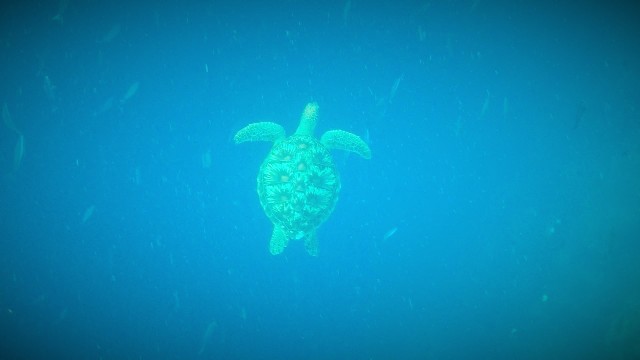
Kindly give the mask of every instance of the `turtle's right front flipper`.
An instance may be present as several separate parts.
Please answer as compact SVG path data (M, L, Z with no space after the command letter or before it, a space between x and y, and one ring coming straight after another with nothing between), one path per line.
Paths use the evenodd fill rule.
M238 131L234 137L234 140L236 144L249 141L268 141L273 142L285 138L285 130L281 125L270 122L259 122L250 124Z
M356 153L366 159L371 159L371 151L368 145L357 135L341 130L329 130L321 138L320 142L328 148L331 149L335 149L344 150Z

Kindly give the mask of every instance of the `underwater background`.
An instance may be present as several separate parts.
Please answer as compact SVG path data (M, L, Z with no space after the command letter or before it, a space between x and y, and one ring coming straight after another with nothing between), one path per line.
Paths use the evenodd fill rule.
M640 359L640 23L636 6L608 1L264 1L118 2L59 0L2 4L0 14L0 99L3 123L0 127L0 359L410 359ZM261 208L256 191L256 175L272 144L265 142L234 145L233 134L249 122L274 121L293 133L306 103L316 101L320 106L316 136L332 128L359 134L373 149L371 161L340 151L332 151L343 184L334 214L318 229L319 256L308 256L301 241L292 241L281 255L271 256L268 246L273 226Z

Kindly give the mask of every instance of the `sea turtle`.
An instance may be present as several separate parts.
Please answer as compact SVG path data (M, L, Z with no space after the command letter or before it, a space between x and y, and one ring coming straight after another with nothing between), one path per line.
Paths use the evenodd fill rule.
M237 132L233 139L237 143L252 141L272 141L274 145L260 168L257 179L257 190L260 202L267 216L275 224L270 243L270 252L274 255L280 254L291 240L304 240L305 248L310 255L317 256L318 246L316 231L320 224L327 219L333 210L340 190L340 179L328 149L339 149L353 152L367 159L371 158L371 152L367 144L358 136L342 130L328 130L319 140L313 135L318 115L318 105L314 102L306 105L301 117L299 126L293 135L286 137L284 128L278 124L270 122L252 123Z

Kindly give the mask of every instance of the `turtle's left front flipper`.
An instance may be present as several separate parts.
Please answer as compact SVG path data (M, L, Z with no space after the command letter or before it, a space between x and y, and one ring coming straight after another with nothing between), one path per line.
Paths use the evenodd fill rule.
M366 159L371 159L371 151L368 145L357 135L341 130L331 130L324 133L320 141L326 148L344 150L356 153Z

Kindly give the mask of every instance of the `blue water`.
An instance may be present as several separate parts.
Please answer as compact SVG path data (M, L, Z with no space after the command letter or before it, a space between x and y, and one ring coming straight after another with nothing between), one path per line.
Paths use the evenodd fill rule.
M344 1L190 2L179 5L64 0L3 5L0 14L0 102L5 110L0 130L0 359L621 359L640 358L640 66L637 9L612 2L438 1ZM301 241L292 242L282 255L272 256L268 247L272 226L257 200L256 174L271 145L265 142L233 144L233 133L252 121L275 121L292 134L305 104L314 100L321 106L317 134L336 128L362 135L373 151L371 161L340 151L332 152L343 183L334 214L318 229L319 257L308 256Z

